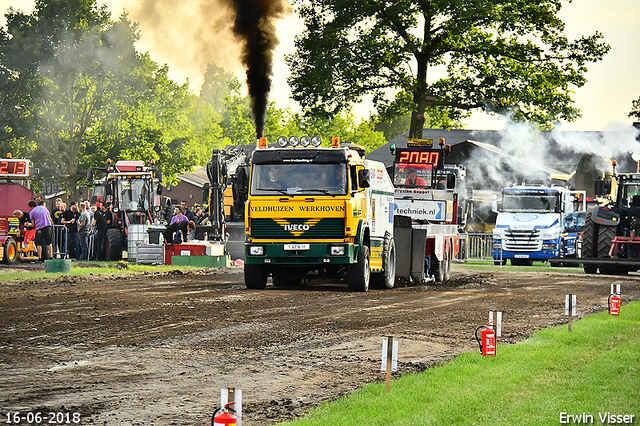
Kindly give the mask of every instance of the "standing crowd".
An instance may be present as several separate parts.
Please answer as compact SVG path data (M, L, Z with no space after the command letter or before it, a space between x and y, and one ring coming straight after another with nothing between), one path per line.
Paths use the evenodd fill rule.
M28 203L30 212L15 210L13 215L19 219L20 235L24 238L23 245L27 245L30 241L34 241L38 255L39 261L57 258L74 258L78 260L106 260L107 229L116 225L110 201L102 203L100 207L87 201L64 203L59 197L55 201L55 207L52 211L48 210L42 197L40 195ZM174 208L174 213L167 228L163 233L165 243L176 244L193 240L195 236L195 227L204 223L208 217L201 207L197 208L195 213L188 208L186 201L182 201L180 205Z
M68 205L59 198L55 199L55 207L52 211L48 210L43 199L39 196L27 203L31 211L25 212L18 210L14 210L14 216L19 219L20 235L24 238L23 245L34 241L38 255L40 261L57 258L74 258L78 260L106 260L105 243L106 234L113 221L113 214L111 210L110 202L104 202L100 208L88 201L77 202L73 201Z

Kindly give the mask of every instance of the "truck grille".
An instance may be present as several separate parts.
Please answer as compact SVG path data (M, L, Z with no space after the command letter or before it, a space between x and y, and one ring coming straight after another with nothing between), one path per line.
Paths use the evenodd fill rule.
M273 219L251 219L251 236L255 238L284 239L340 239L345 237L345 220L342 218L324 218L315 223L311 220L307 218L290 218L277 221ZM310 229L297 232L284 229L286 224L302 226L308 224Z
M522 231L518 230L512 230L505 233L504 248L505 250L514 251L538 251L542 249L542 241L540 238L540 231L536 230L531 231L531 230Z

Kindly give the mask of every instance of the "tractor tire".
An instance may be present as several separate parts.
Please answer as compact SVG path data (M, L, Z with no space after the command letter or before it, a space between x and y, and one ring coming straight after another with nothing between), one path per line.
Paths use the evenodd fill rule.
M600 225L598 228L597 253L597 258L610 258L609 254L613 240L616 235L617 230L617 226L608 226Z
M13 264L17 261L18 257L18 247L17 243L13 238L9 237L5 242L4 247L4 253L3 257L2 262L6 264Z
M392 289L395 284L395 270L396 258L395 243L393 237L388 233L386 233L383 244L382 262L383 272L374 274L373 273L371 278L375 288Z
M247 289L261 290L265 289L267 283L268 273L265 267L261 265L247 264L245 262L244 269L244 279Z
M370 263L369 246L363 245L357 257L357 263L350 265L347 270L346 279L349 290L356 292L368 292L371 275L370 268Z
M122 259L122 253L124 245L124 235L119 229L111 228L106 231L105 246L105 255L107 261L117 261Z
M581 255L585 259L590 259L594 258L594 244L596 233L596 224L592 220L592 212L588 211L586 215L583 231ZM584 273L593 274L597 273L598 268L598 264L583 264Z

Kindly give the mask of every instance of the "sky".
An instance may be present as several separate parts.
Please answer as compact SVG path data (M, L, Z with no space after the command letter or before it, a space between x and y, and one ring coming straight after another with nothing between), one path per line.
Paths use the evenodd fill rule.
M566 25L566 34L571 40L598 31L604 34L604 40L613 47L601 62L588 65L587 84L575 90L573 97L576 107L582 110L582 117L573 123L563 123L560 129L586 131L616 129L630 125L633 121L628 115L633 101L640 97L640 0L574 0L570 3L564 3L560 15ZM140 24L141 38L136 47L141 52L149 52L152 59L160 64L169 64L169 76L181 84L188 78L195 94L199 93L206 65L212 61L236 74L242 81L244 72L238 60L238 48L228 30L226 11L214 0L106 0L102 0L115 17L126 9L132 20ZM280 43L275 54L273 83L271 98L281 108L289 107L294 111L299 111L299 106L290 99L290 90L287 84L288 68L284 61L284 55L294 53L294 37L303 30L302 21L291 12L278 20L277 31ZM505 126L505 119L474 112L472 117L464 121L467 129L500 130ZM0 9L4 14L10 6L29 14L34 6L34 0L0 0ZM365 102L354 109L357 116L367 117L372 104ZM4 15L0 21L4 26Z

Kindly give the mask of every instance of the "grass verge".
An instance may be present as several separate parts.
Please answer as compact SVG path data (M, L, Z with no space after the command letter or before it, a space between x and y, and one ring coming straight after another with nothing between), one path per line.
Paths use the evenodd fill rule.
M324 404L312 411L306 418L282 424L293 426L328 425L404 425L561 425L561 413L579 416L592 415L591 424L602 424L598 414L634 415L633 424L640 424L640 301L622 307L620 317L611 317L605 312L588 317L574 323L571 334L564 326L539 331L524 342L514 345L498 345L496 357L483 358L478 351L461 355L446 365L431 368L423 373L406 375L392 382L390 394L385 393L384 384L369 385L335 402Z
M166 272L178 269L182 271L195 271L204 269L201 267L162 265L141 265L131 264L126 268L120 269L116 267L118 262L95 261L83 262L78 262L72 261L72 266L69 274L57 273L48 273L41 269L36 271L31 271L23 270L11 272L2 272L2 268L0 268L0 283L10 283L18 281L45 279L55 279L63 275L70 276L105 275L126 275L134 273L142 273L146 272L151 273Z

